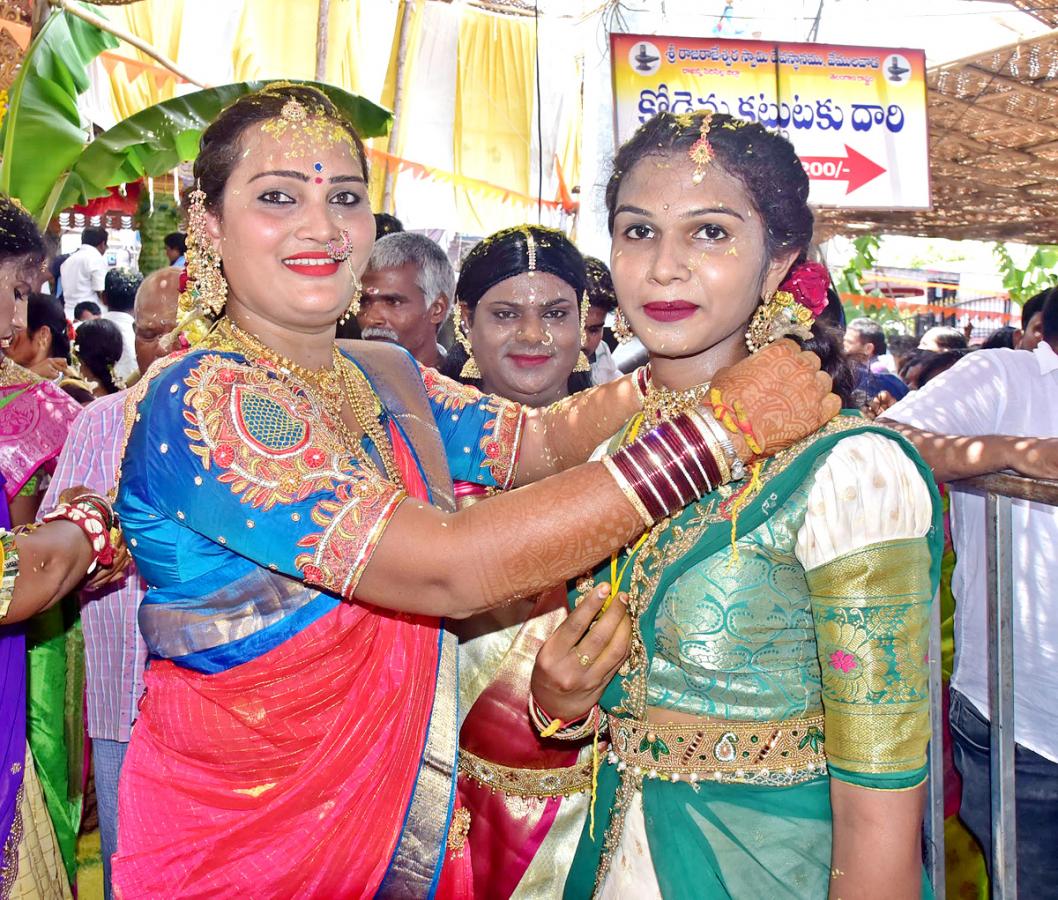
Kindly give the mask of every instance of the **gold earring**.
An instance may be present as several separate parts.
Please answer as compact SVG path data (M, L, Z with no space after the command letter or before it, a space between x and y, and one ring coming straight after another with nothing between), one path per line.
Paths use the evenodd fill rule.
M186 265L189 296L191 303L183 305L198 306L216 318L220 315L227 300L228 286L221 269L222 261L220 255L210 242L206 224L205 209L206 193L197 187L189 196L188 225L188 240Z
M588 312L590 304L588 292L585 290L582 295L580 307L580 328L579 333L581 350L580 351L577 362L573 370L575 372L589 372L591 368L590 363L583 349L587 341L586 325Z
M466 353L467 359L460 373L460 377L471 379L481 379L481 373L473 354L473 350L470 338L464 327L462 312L462 304L458 302L453 305L453 318L455 337Z
M619 343L626 344L633 339L634 333L629 323L618 306L615 314L613 332Z
M750 322L745 338L746 345L751 354L787 335L795 335L807 340L811 337L811 327L815 319L807 308L797 302L793 294L784 290L778 290L765 295Z
M362 282L353 270L354 292L349 305L344 313L339 320L339 324L343 325L352 317L356 317L360 310L360 301L362 297Z

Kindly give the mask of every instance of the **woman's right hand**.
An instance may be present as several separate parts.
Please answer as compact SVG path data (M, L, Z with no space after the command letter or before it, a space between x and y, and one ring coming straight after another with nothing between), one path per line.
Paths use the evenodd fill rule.
M531 691L538 705L548 714L567 722L581 718L597 704L606 687L628 657L631 640L631 622L627 609L627 594L621 593L601 616L595 620L610 593L610 585L603 584L596 587L565 620L542 646L538 654L531 681Z
M31 371L47 380L53 380L69 372L67 361L62 358L47 358L31 367Z

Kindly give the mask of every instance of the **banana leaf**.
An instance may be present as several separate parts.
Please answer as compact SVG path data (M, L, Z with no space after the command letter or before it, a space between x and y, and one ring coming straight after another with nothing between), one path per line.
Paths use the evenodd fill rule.
M44 222L63 186L64 175L82 152L87 136L77 108L77 97L91 86L87 67L99 53L119 46L114 38L77 18L57 11L45 23L27 51L18 75L9 93L9 104L1 135L3 159L0 169L0 191L18 198L29 211Z
M73 165L53 209L61 209L105 195L109 187L148 176L157 176L170 172L182 162L192 160L197 156L201 134L218 113L240 96L264 87L267 81L251 81L214 87L164 101L137 113L100 135L87 147ZM313 85L327 94L364 138L385 135L392 117L388 111L363 98L331 85L311 82L301 82Z

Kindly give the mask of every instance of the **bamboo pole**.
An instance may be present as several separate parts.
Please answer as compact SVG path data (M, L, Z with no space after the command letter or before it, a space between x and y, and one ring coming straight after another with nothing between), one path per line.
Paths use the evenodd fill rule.
M398 45L393 112L393 124L387 143L387 152L391 157L399 156L403 116L404 88L404 79L407 54L412 22L415 17L419 0L403 0L401 22ZM387 163L382 202L382 212L394 213L393 193L397 169Z
M147 43L134 35L115 26L84 8L76 5L70 0L50 0L51 4L101 30L114 36L141 51L184 80L201 88L208 88L208 84L193 77L182 70L174 62Z
M319 0L319 7L317 32L315 80L321 82L326 81L328 45L328 35L330 0Z

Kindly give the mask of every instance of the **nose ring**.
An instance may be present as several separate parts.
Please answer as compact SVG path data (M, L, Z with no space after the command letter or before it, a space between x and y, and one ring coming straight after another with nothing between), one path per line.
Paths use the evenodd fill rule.
M343 229L339 233L339 238L329 240L326 244L326 249L331 258L337 261L343 261L349 258L353 249L353 246L347 231Z
M545 330L545 338L541 340L541 344L546 347L551 346L554 342L554 337L550 330Z

